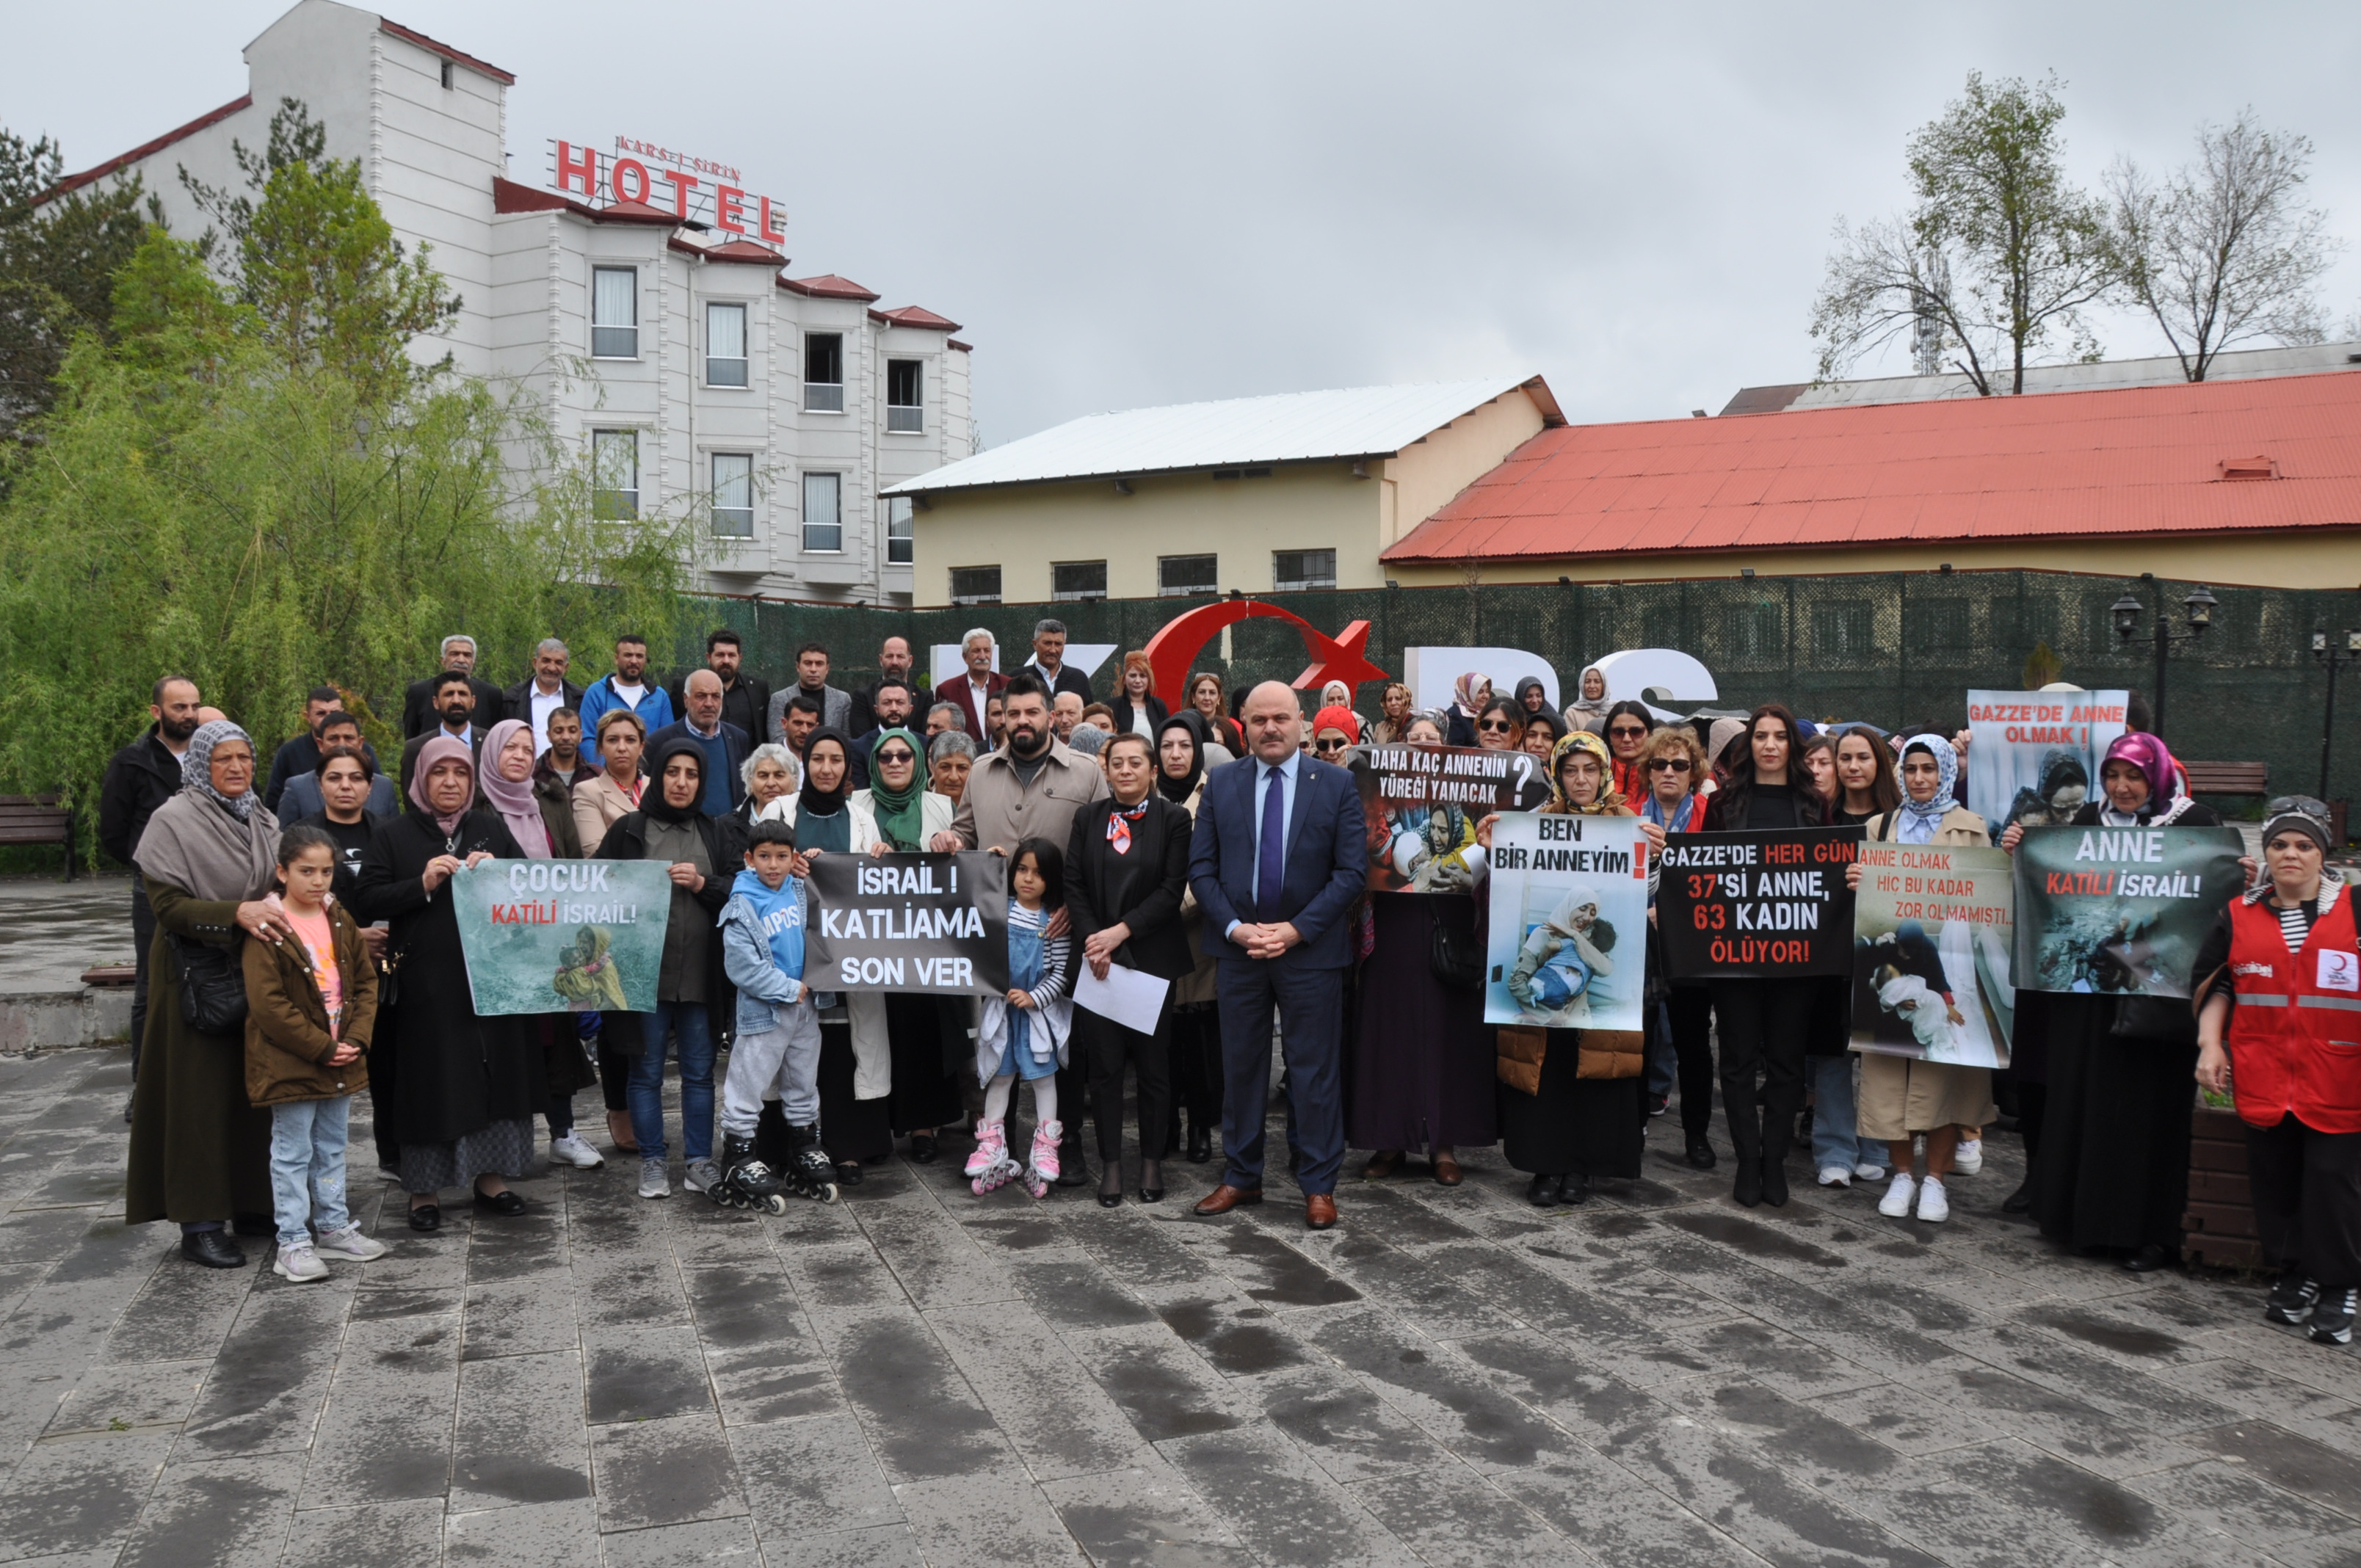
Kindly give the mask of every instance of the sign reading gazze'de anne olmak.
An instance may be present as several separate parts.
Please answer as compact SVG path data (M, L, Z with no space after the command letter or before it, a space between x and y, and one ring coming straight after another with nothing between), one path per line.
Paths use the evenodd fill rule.
M741 177L734 166L682 153L650 142L618 136L613 153L603 153L597 147L552 138L551 188L561 194L576 194L598 206L631 201L671 210L683 220L701 222L731 235L784 245L785 207L767 196L750 195L740 183Z

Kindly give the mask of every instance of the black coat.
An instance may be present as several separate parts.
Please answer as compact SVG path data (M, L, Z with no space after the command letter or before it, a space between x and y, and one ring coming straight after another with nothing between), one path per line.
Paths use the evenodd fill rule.
M501 719L513 717L530 726L532 718L532 699L537 677L529 676L501 692L502 712L494 719L485 719L478 714L473 721L485 729ZM561 678L562 705L579 713L584 691L581 685ZM482 698L478 694L479 709Z
M736 680L725 685L720 718L725 723L738 727L751 738L764 735L772 690L768 682L741 669ZM686 712L685 685L689 672L675 678L667 689L675 716L685 718Z
M851 733L860 735L878 728L875 703L877 689L886 677L881 676L878 680L851 692ZM916 670L898 680L909 693L912 707L912 729L923 729L925 710L937 700L931 689L921 687Z
M1190 975L1196 959L1180 914L1188 884L1193 821L1185 807L1151 792L1145 815L1133 827L1133 841L1127 854L1116 855L1107 841L1107 823L1117 804L1109 796L1087 804L1076 816L1066 856L1066 900L1078 960L1082 942L1098 931L1120 923L1130 927L1132 936L1115 953L1116 962L1170 981Z
M1108 705L1114 716L1115 734L1132 733L1134 727L1134 708L1126 692L1120 690ZM1146 697L1146 706L1152 730L1159 728L1170 716L1168 706L1159 697L1151 694Z
M498 815L476 809L460 821L452 850L434 819L415 813L378 823L355 888L353 914L362 922L389 921L387 964L370 1069L381 1158L401 1144L446 1144L497 1121L532 1118L546 1109L548 1097L537 1025L530 1016L477 1016L448 880L429 894L421 881L429 861L449 851L463 859L479 849L503 859L522 859L522 852Z
M1053 707L1056 695L1071 691L1080 696L1086 706L1096 699L1087 675L1071 663L1062 662L1053 683L1047 680L1038 664L1029 661L1017 672L1030 674L1050 685Z
M138 840L153 813L181 788L181 760L163 746L152 723L137 740L119 751L111 761L102 784L98 841L107 856L121 863L129 864Z
M746 830L734 815L713 818L699 815L693 819L703 839L713 872L694 897L709 919L718 921L738 872L743 868ZM722 942L718 932L708 944L708 968L707 991L710 1025L716 1041L726 1041L734 1034L735 991L724 970ZM600 844L587 850L590 858L618 861L646 860L646 813L635 810L616 820ZM605 1046L635 1057L643 1051L645 1014L607 1013L603 1025Z
M402 717L402 731L405 740L434 729L441 721L433 703L435 677L412 683L406 690ZM477 703L469 722L485 730L509 716L504 694L500 688L471 674L468 680Z

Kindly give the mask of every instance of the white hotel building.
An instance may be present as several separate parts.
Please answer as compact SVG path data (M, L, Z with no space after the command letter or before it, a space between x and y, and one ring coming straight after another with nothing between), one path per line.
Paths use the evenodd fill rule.
M299 99L325 128L328 156L358 160L366 184L407 248L423 245L464 306L447 338L422 340L421 355L531 389L565 440L596 453L606 503L625 514L710 509L706 584L713 592L822 601L909 604L912 593L910 500L883 500L880 491L972 453L968 350L954 322L916 305L881 311L879 294L836 275L786 277L783 217L771 199L736 188L736 170L615 139L564 145L565 190L555 158L538 185L512 180L505 146L507 71L374 14L328 0L302 0L246 48L249 92L65 183L138 173L176 233L192 236L205 226L179 174L241 190L231 141L258 152L281 99Z

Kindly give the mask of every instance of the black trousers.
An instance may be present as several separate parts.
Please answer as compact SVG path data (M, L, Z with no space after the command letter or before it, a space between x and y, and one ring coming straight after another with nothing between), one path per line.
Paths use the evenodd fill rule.
M1821 981L1809 977L1713 981L1708 986L1719 1028L1723 1112L1740 1166L1757 1160L1768 1165L1784 1162L1804 1094L1803 1069L1810 1024Z
M136 973L130 1021L131 1067L136 1083L148 1003L149 978L149 954L157 931L157 920L146 892L143 879L135 873L131 885L131 918L136 948Z
M1185 1109L1191 1126L1212 1128L1219 1124L1222 1114L1224 1080L1218 1006L1213 1003L1199 1003L1168 1009L1167 1030L1176 1110Z
M605 1107L609 1112L627 1112L629 1108L627 1093L633 1058L609 1043L602 1030L598 1050L598 1068Z
M1172 1013L1169 1000L1154 1034L1147 1036L1122 1026L1091 1011L1077 1008L1073 1015L1074 1044L1086 1065L1100 1159L1110 1168L1119 1164L1122 1151L1124 1079L1127 1064L1137 1072L1139 1147L1143 1159L1162 1159L1169 1151L1172 1103L1169 1048Z
M2246 1126L2251 1198L2263 1252L2269 1262L2282 1267L2298 1267L2329 1291L2361 1287L2361 1133L2334 1135L2316 1131L2289 1113L2276 1127Z
M1713 1105L1712 995L1704 986L1674 985L1667 988L1666 1010L1670 1019L1671 1039L1676 1058L1681 1122L1685 1134L1697 1136L1708 1131Z

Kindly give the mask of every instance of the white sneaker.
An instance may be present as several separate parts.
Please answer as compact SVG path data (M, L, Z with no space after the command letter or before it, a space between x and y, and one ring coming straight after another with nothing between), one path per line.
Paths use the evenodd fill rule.
M366 1262L385 1256L389 1250L386 1245L365 1234L357 1222L336 1231L323 1234L318 1237L314 1250L320 1256Z
M1921 1184L1916 1203L1916 1218L1927 1223L1941 1223L1948 1219L1949 1211L1943 1183L1931 1176Z
M1855 1165L1851 1173L1858 1179L1865 1182L1873 1182L1884 1179L1888 1170L1883 1164L1863 1161Z
M1978 1139L1962 1139L1957 1146L1953 1164L1954 1170L1960 1174L1972 1175L1980 1172L1982 1166L1982 1140Z
M291 1282L312 1282L328 1278L329 1271L311 1245L280 1246L273 1266L273 1272Z
M1879 1204L1879 1212L1886 1217L1900 1218L1909 1216L1916 1190L1914 1179L1905 1172L1894 1176L1885 1196Z
M1839 1165L1832 1165L1820 1168L1817 1178L1818 1185L1825 1187L1850 1187L1851 1179L1851 1172L1849 1168Z
M686 1167L683 1185L689 1192L705 1193L719 1184L721 1179L718 1164L709 1158L687 1162Z
M587 1169L602 1168L604 1157L570 1130L563 1136L553 1140L550 1146L550 1158L552 1163Z
M661 1199L669 1197L671 1190L665 1162L662 1157L642 1157L642 1172L637 1190L638 1196L643 1199Z

